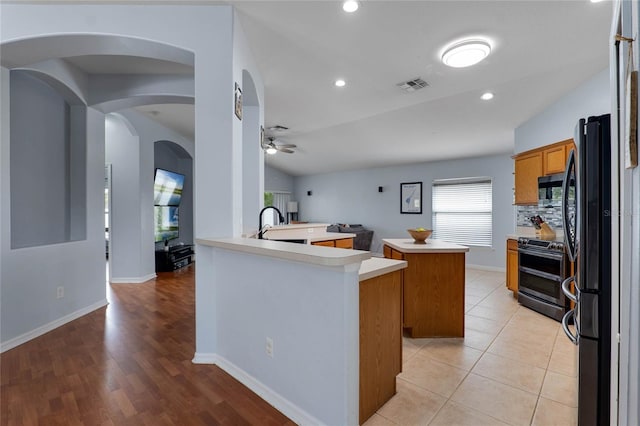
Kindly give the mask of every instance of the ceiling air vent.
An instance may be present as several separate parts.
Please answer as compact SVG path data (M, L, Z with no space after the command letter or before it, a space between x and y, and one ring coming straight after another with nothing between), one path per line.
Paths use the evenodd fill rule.
M414 92L423 88L429 86L427 82L418 77L412 80L404 82L399 83L396 85L408 93Z

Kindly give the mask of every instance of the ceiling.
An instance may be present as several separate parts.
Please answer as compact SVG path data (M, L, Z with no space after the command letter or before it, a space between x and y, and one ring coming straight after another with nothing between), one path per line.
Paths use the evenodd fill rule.
M514 129L608 66L608 43L612 12L612 2L591 3L587 0L559 1L375 1L361 1L361 8L353 14L343 13L340 1L242 1L228 1L237 8L242 26L264 83L265 128L281 124L291 130L273 134L281 143L295 143L298 147L294 154L265 155L266 163L291 175L306 175L361 168L453 159L513 152ZM74 65L90 73L187 74L194 71L190 66L144 58L95 56L68 58ZM486 36L492 42L492 54L476 66L462 69L449 68L440 62L443 47L460 37ZM194 136L193 105L163 104L135 108L140 112L189 138ZM430 86L412 93L402 91L397 84L417 77L424 79ZM484 91L494 92L495 98L489 101L479 100ZM346 86L338 89L333 83L338 78L346 79Z
M421 162L513 152L514 129L576 87L608 66L608 42L613 7L610 2L592 3L588 1L364 1L354 14L343 13L339 1L244 1L232 2L239 11L241 22L263 78L265 89L265 126L282 125L291 129L277 138L284 142L298 144L296 153L267 156L267 163L293 175L313 174L350 169ZM456 39L481 34L492 40L492 54L473 68L453 69L440 62L443 47ZM430 86L413 93L402 92L395 84L417 77L424 79ZM480 101L480 94L490 90L496 95L492 101ZM340 89L332 84L336 78L344 78L348 84Z

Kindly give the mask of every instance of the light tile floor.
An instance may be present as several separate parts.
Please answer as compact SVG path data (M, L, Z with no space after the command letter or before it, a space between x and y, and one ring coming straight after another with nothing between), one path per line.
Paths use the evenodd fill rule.
M403 338L403 372L397 377L397 394L366 422L364 426L413 425L505 425L568 426L577 424L577 349L565 336L559 323L518 304L505 286L505 274L466 268L466 310L464 338L419 339Z

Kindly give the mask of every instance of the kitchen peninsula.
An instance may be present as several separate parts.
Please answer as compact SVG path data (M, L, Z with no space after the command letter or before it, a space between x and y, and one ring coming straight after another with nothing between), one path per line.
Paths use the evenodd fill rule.
M395 377L400 372L402 343L401 332L401 276L408 262L378 258L373 259L370 252L247 238L208 239L200 238L196 240L200 254L213 258L213 269L201 272L206 287L195 290L210 298L210 304L196 312L197 332L208 333L198 342L194 363L215 363L273 405L298 424L361 424L395 394Z
M383 239L385 258L406 260L408 265L403 274L403 325L411 337L464 337L465 279L465 253L469 251L469 247L437 240L428 239L425 244L417 244L411 239Z
M329 224L317 223L308 223L306 224L300 224L280 225L268 228L263 234L264 239L293 242L331 247L345 248L349 249L353 248L353 239L357 234L349 233L327 232L326 229Z

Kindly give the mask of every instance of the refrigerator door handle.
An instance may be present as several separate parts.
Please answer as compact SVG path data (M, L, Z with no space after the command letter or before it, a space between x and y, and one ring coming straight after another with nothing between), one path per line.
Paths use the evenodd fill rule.
M564 332L574 345L578 345L579 341L579 337L578 334L574 335L569 328L568 323L570 319L570 318L575 317L575 312L574 310L570 310L563 316L562 321L562 327Z
M562 224L565 242L568 247L568 255L571 261L575 262L577 257L576 248L576 241L579 230L578 215L577 217L578 212L574 212L574 232L573 236L570 229L569 194L569 188L571 180L571 171L574 170L574 180L577 180L577 174L575 172L577 171L576 156L575 150L572 149L569 154L562 183ZM574 185L574 195L576 206L578 202L578 182L576 181Z
M561 285L563 293L565 294L565 296L575 303L577 303L577 298L571 291L570 287L570 283L575 282L575 276L571 276L563 281Z

